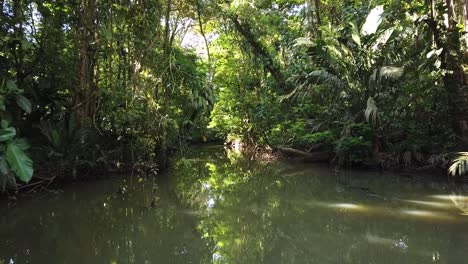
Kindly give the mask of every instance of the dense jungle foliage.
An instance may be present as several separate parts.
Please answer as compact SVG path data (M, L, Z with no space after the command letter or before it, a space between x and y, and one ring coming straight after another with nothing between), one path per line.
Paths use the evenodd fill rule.
M167 157L191 143L220 140L272 147L285 146L307 152L326 153L330 161L342 165L371 164L385 168L412 167L423 169L447 168L452 175L462 175L468 170L468 135L468 86L465 69L468 58L468 0L378 0L374 1L336 0L189 0L102 0L0 0L2 11L0 15L0 185L10 189L49 185L53 180L85 178L103 172L133 169L151 174L167 165Z

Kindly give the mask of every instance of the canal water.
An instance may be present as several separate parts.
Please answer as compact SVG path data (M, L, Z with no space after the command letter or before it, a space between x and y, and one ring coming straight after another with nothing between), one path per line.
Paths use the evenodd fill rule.
M359 170L334 170L327 166L292 162L268 162L257 161L219 146L196 147L183 158L177 159L168 171L154 178L133 176L79 183L54 191L0 203L0 264L32 263L53 264L190 263L455 263L468 263L468 209L468 187L431 179L404 177L388 173Z

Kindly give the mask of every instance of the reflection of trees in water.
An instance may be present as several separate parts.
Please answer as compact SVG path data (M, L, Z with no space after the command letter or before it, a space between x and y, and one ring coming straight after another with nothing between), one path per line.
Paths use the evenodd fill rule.
M197 155L197 160L182 160L177 164L172 183L179 201L185 206L193 208L199 217L197 230L212 248L212 260L216 263L354 263L366 262L389 263L441 259L458 259L459 256L447 256L447 251L456 239L445 229L435 229L431 223L415 223L413 219L401 220L387 219L388 215L380 217L347 208L338 209L328 206L317 206L313 201L331 202L355 204L369 204L378 207L398 210L400 205L393 199L386 200L378 199L361 190L350 188L343 190L335 188L338 180L327 170L314 169L297 164L261 164L236 153L229 152L224 155ZM364 183L383 196L388 197L407 193L409 189L425 190L423 185L415 186L413 182L390 181L374 177L358 177L363 172L357 172L358 176L352 175L343 178L352 186L360 186ZM371 226L372 236L367 235Z
M320 254L324 246L313 246L323 238L323 234L314 234L310 232L310 225L314 225L311 212L307 205L314 185L318 184L315 174L306 174L307 180L302 177L283 177L280 173L280 166L273 164L262 164L232 153L228 152L226 156L217 157L204 163L180 161L176 170L178 175L174 177L176 192L181 201L200 211L201 219L197 227L200 234L213 244L213 258L215 262L224 263L290 263L294 261L305 262L309 257L314 256L315 261L325 261L333 259L333 255ZM214 206L210 207L209 200L214 198ZM327 224L334 224L333 220Z
M157 260L164 262L171 259L171 263L187 263L191 260L199 264L208 261L212 258L204 242L193 229L195 225L193 216L185 215L181 216L176 205L170 202L167 191L160 190L159 195L164 202L156 208L150 208L151 198L151 186L141 188L141 184L130 186L126 195L101 195L88 200L81 198L75 199L67 194L58 201L56 207L52 206L41 212L30 212L28 217L12 220L9 224L13 230L20 230L20 225L26 234L16 234L12 243L13 247L7 251L0 241L0 260L5 256L11 256L16 263L26 263L28 259L33 263L50 263L51 255L56 263L152 263ZM24 253L26 249L30 249L28 256ZM29 217L37 214L37 218Z
M270 245L274 244L275 234L272 229L272 218L281 215L279 204L280 203L278 190L282 187L282 183L276 180L273 169L251 161L237 153L228 151L225 156L215 157L204 163L188 163L184 161L179 162L176 170L179 174L174 178L176 181L175 186L177 194L181 201L201 211L201 220L197 227L198 231L209 241L214 245L213 252L213 262L242 263L260 263L265 257L265 252L269 251ZM271 178L261 177L263 173Z
M17 240L5 246L5 242L0 240L0 260L16 251L15 263L34 262L46 264L52 254L59 263L145 263L145 261L167 263L420 263L430 262L434 256L446 263L459 263L465 256L462 250L454 252L453 249L466 245L465 238L459 227L430 222L426 217L399 213L403 208L407 212L417 213L433 207L452 203L447 196L428 201L420 199L442 191L430 189L416 181L391 180L372 174L363 176L363 171L349 172L342 171L340 176L333 175L328 169L299 164L264 163L252 161L249 157L213 149L202 148L177 161L166 179L160 179L156 191L158 201L155 207L150 207L154 196L154 186L145 182L128 186L126 194L114 195L119 186L107 187L90 191L90 198L82 189L77 197L68 192L54 200L47 201L48 205L36 209L32 203L30 208L37 211L27 212L22 208L23 215L13 209L7 217L0 216L0 237L13 237ZM466 203L461 193L453 199L459 204ZM389 199L384 200L369 195L369 190ZM40 242L43 246L31 249L31 236L36 244ZM391 211L384 215L376 215L375 209ZM401 215L399 219L391 218L392 210ZM14 236L2 230L17 230ZM403 198L413 191L416 196ZM25 249L30 249L30 255L25 256ZM403 197L399 201L390 197Z

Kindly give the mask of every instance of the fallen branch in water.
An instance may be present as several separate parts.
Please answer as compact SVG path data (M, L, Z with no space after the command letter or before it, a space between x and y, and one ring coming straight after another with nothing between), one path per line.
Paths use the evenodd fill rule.
M24 190L28 189L27 193L31 193L39 189L42 190L47 189L50 185L55 179L56 178L55 176L48 178L40 177L36 176L32 179L37 179L39 180L28 184L25 184L18 186L18 190Z
M17 188L20 190L28 188L34 187L41 184L44 184L45 181L41 180L42 181L39 181L32 183L22 185Z
M327 152L313 152L311 153L291 148L287 147L281 147L281 146L277 149L281 152L286 156L300 158L306 161L313 162L327 162L330 160L329 153Z

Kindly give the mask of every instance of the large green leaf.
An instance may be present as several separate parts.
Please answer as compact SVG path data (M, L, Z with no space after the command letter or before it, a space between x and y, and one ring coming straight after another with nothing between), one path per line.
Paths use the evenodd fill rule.
M361 40L360 35L358 31L357 26L353 23L348 23L351 25L352 33L351 31L351 36L354 42L359 46L361 46Z
M32 178L33 172L33 162L26 154L22 149L13 142L9 142L7 145L6 157L9 165L17 177L22 181L27 183Z
M4 128L0 129L0 142L6 141L12 139L16 134L16 129L12 127L7 127L9 128Z
M16 138L12 140L12 143L22 150L24 151L28 149L29 149L30 146L25 139L21 138Z
M27 113L31 113L32 109L32 107L31 102L27 98L22 95L19 95L19 93L16 97L16 101L18 105L19 106Z
M369 13L364 24L361 29L361 34L364 36L371 35L369 34L374 34L383 20L384 12L384 7L382 6L378 6L374 8L369 12Z
M11 91L17 91L18 89L15 81L13 80L8 80L6 83L7 88Z

